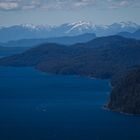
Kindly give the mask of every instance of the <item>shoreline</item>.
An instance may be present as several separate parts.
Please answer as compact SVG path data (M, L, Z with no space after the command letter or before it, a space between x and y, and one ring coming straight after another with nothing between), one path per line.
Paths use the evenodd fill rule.
M112 112L123 115L127 116L136 117L140 117L140 114L137 114L127 113L120 111L116 111L109 108L105 105L102 107L102 109L107 111Z
M49 74L53 75L57 75L62 76L60 75L64 76L64 75L68 76L72 76L83 77L88 78L92 80L108 80L109 82L109 86L112 90L113 87L111 83L111 80L109 79L98 78L90 76L83 75L77 74L64 74L60 73L62 74L56 73L51 73L43 71L40 71L42 70L35 68L37 67L28 67L28 66L25 68L33 68L33 69L38 71L44 74L45 75ZM140 114L124 113L126 112L118 111L108 108L105 104L104 106L103 104L102 109L109 111L118 113L124 115L131 116L135 116L140 117ZM11 67L15 68L15 67L20 69L21 67L12 66L8 66L8 67ZM7 66L1 66L2 67L7 67ZM111 93L112 92L109 92L109 96Z

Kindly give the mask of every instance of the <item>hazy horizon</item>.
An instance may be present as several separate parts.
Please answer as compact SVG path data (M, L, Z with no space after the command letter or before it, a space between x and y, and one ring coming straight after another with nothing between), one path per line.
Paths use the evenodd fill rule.
M82 21L89 21L93 23L98 25L100 24L107 25L111 24L115 22L121 22L121 21L125 22L130 21L135 23L140 24L140 20L139 16L140 10L140 1L138 0L1 0L0 3L0 26L9 26L23 24L30 23L36 25L44 24L53 25L60 25L64 23L69 23L81 20Z
M54 27L52 26L56 27L55 26L57 27L58 25L58 27L64 24L69 24L81 22L89 23L94 26L97 26L95 25L100 26L109 26L116 23L118 24L125 23L132 23L133 25L133 23L137 25L140 25L140 23L138 23L131 21L122 21L114 22L106 24L96 24L91 21L78 20L76 21L70 22L66 22L58 24L54 24L42 23L43 24L39 23L41 24L27 23L16 23L18 24L14 23L16 24L6 25L0 25L1 27L5 27L18 26L22 25L25 26L23 25L27 26L25 25L29 26L27 25L31 26L29 25L38 26L48 26L46 25L50 26Z

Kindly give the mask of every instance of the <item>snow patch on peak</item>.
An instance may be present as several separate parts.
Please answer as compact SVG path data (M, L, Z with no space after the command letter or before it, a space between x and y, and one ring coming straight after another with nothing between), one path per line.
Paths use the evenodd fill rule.
M93 29L94 25L90 22L82 21L77 21L79 22L74 22L67 25L70 27L72 27L66 32L69 33L76 30L80 32L81 33L85 31L86 30L88 30Z
M122 22L118 23L120 24L122 28L129 27L138 28L136 27L140 26L135 23L130 21L126 22Z
M90 25L90 26L93 25L91 22L81 21L77 21L79 22L75 22L68 24L71 26L77 26Z
M51 26L46 24L44 25L40 25L26 24L22 24L21 26L24 28L31 30L44 30L42 29L48 30L54 27Z
M22 24L20 25L24 28L35 29L37 27L35 25L31 24Z

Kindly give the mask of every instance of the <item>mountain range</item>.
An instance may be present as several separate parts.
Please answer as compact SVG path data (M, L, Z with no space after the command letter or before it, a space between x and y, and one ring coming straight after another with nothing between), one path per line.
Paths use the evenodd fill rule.
M118 34L118 35L128 38L140 39L140 29L139 29L133 33L127 32L122 32Z
M71 36L57 37L53 38L39 39L26 39L16 40L5 42L4 43L0 42L0 45L4 47L18 47L16 48L21 47L19 48L24 47L29 47L27 48L31 47L46 43L56 43L66 45L70 45L78 43L82 43L87 42L97 37L96 36L94 33L86 33L84 34L83 34L75 36Z
M48 43L37 46L39 47L34 47L28 50L23 53L9 57L4 58L0 60L0 64L2 65L19 66L33 66L41 70L42 71L54 73L71 74L87 75L96 77L109 78L115 75L133 67L140 65L140 42L139 40L131 39L124 38L120 36L110 36L108 37L102 37L94 39L86 43L80 43L68 46L67 45L63 45L52 43Z
M94 33L98 36L105 36L118 34L120 32L134 32L139 29L140 29L140 25L130 22L126 22L114 23L110 25L94 25L93 23L89 22L81 21L77 21L79 22L70 23L66 23L59 26L41 25L36 25L28 24L16 25L8 27L0 27L0 42L5 42L13 40L28 39L35 39L55 37L70 36L74 36L87 33Z
M23 52L28 49L24 47L4 47L0 46L0 59L1 57L10 56L16 54L18 54Z

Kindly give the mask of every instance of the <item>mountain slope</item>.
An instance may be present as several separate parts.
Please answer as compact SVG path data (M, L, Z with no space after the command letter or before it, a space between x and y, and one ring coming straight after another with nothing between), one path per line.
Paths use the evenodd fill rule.
M120 79L119 78L119 83L115 85L113 89L111 94L109 103L108 103L107 107L114 111L127 113L132 114L140 114L140 68L138 68L130 71L124 76Z

